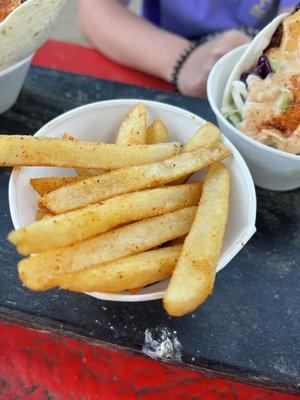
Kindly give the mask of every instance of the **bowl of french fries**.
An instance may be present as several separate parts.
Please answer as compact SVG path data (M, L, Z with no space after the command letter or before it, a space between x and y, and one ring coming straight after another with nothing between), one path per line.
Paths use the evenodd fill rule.
M11 216L15 230L8 234L8 238L24 258L19 262L18 269L20 278L25 286L34 291L43 291L56 288L85 293L100 299L116 301L145 301L163 298L163 306L170 315L179 316L187 314L203 303L213 290L216 273L228 264L255 232L256 198L252 178L243 159L235 148L214 125L185 110L160 102L126 99L93 103L67 112L47 124L33 136L14 136L0 135L0 166L14 166L9 185L9 200Z

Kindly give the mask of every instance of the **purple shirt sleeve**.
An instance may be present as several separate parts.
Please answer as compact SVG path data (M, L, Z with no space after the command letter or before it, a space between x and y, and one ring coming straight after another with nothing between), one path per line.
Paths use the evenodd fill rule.
M281 0L279 6L279 11L284 9L287 8L291 8L295 7L298 1L288 0Z
M181 0L143 0L143 4L142 15L151 22L167 30L177 34L191 39L195 39L207 34L234 28L238 28L242 26L257 29L261 29L277 15L278 11L282 8L296 5L297 1L287 0L212 0L189 0L185 1Z

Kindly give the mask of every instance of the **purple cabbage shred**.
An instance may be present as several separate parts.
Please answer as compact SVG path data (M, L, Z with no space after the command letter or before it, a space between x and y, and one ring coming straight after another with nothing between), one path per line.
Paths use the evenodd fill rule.
M243 72L240 77L240 80L247 84L246 80L250 74L258 75L261 79L265 79L270 73L274 72L269 61L267 56L265 55L261 55L258 60L256 68L252 70Z

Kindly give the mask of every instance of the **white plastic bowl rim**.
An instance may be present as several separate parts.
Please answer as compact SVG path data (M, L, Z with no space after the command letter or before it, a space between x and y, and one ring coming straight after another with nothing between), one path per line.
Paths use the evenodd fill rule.
M244 160L238 151L230 141L222 134L222 140L224 144L231 148L238 163L243 176L243 180L246 184L246 189L249 196L249 202L250 206L248 210L247 219L247 225L240 236L222 256L222 260L217 267L217 272L227 265L244 246L256 231L255 223L256 217L256 195L253 180L246 164ZM80 114L87 110L96 110L101 106L127 105L132 106L141 101L150 108L155 106L168 111L183 115L185 117L190 117L200 125L207 121L193 113L175 106L154 101L137 99L117 99L115 100L109 100L92 103L75 108L63 114L50 121L39 130L34 136L46 136L48 130L54 128L62 122L71 119L75 116ZM163 298L165 291L161 290L155 292L136 294L130 294L126 292L116 293L100 293L88 292L87 295L103 300L127 302L138 302L154 300ZM9 183L9 205L12 221L15 229L21 228L21 224L18 217L16 200L17 196L16 183L17 175L20 168L15 168L12 172ZM58 137L61 132L56 135Z
M2 70L0 70L0 78L14 71L20 67L28 62L31 62L31 60L33 57L35 53L35 52L30 55L14 64Z
M282 156L286 158L300 161L300 155L293 154L282 151L272 147L268 146L257 141L246 135L246 134L239 130L225 118L215 103L214 99L213 99L211 94L212 92L211 88L213 84L213 78L215 71L219 68L221 64L226 63L227 60L232 57L233 53L241 51L242 47L245 51L248 45L246 44L235 49L229 52L222 57L216 62L211 71L208 78L207 85L207 90L208 98L210 105L214 112L217 116L217 118L221 119L223 123L240 137L249 142L262 149L275 154Z

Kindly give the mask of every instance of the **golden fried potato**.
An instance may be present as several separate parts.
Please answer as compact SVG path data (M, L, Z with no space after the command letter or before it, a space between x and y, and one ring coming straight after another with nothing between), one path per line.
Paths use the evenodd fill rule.
M207 173L204 181L203 190L196 216L190 231L184 243L183 248L164 297L163 301L164 307L168 314L174 316L181 316L193 311L197 307L204 302L213 289L217 265L227 222L229 201L229 173L226 167L219 162L210 166Z
M230 152L223 144L219 143L208 147L202 147L190 152L183 153L162 162L112 171L97 177L93 177L59 189L48 194L40 199L40 206L48 209L57 214L83 207L87 205L102 201L120 194L161 186L176 179L199 170L207 166L228 156Z
M76 172L79 176L85 176L83 177L91 176L95 176L100 175L103 173L107 172L106 170L102 169L83 168L75 168ZM71 140L75 141L73 140L80 140L76 138L68 133L64 133L62 136L63 139Z
M59 176L55 177L50 177L34 178L30 179L30 183L32 187L38 194L42 196L47 194L55 190L65 186L69 184L74 183L87 178L87 176L83 177L73 176L68 176L60 177L62 176Z
M95 237L62 249L50 251L32 256L19 262L19 274L22 281L26 286L33 290L45 290L52 287L55 283L56 275L62 273L72 273L78 271L82 271L89 267L97 264L106 263L151 249L156 246L168 241L184 235L188 233L193 221L197 207L189 207L151 218L118 228Z
M168 142L169 138L168 130L164 124L161 120L155 120L147 127L146 136L146 144L152 144L163 143Z
M210 146L217 143L221 137L221 132L216 126L209 122L204 123L206 124L201 125L199 129L195 133L187 142L183 149L183 152L192 151L202 146ZM181 184L186 182L190 178L190 174L170 183L172 184Z
M36 213L36 221L42 220L42 219L51 217L52 216L54 215L49 211L45 209L38 209Z
M99 168L107 170L122 168L134 165L140 165L164 160L179 153L181 149L181 145L177 142L151 145L141 145L123 146L112 144L69 140L46 137L38 137L14 135L0 135L0 166L48 166L78 168Z
M98 235L114 228L120 225L152 217L186 207L198 205L202 188L202 182L197 182L178 186L171 186L126 194L112 198L102 203L93 205L77 210L55 216L49 219L38 221L10 233L8 238L17 248L20 254L24 255L28 255L71 245L75 243Z
M119 292L128 289L131 293L135 294L147 285L166 279L170 276L177 262L182 246L182 245L161 248L157 250L152 250L117 260L107 264L98 265L86 268L84 271L66 274L57 274L53 281L53 285L65 289L82 292Z
M184 145L183 151L191 151L199 147L204 146L209 146L218 142L221 138L221 133L218 127L209 122L207 122L200 126L200 127L195 133L188 141L185 146Z
M140 103L133 107L125 118L122 122L119 129L118 135L115 142L118 145L129 145L146 144L146 125L147 111L145 105Z

